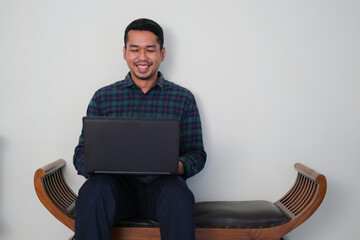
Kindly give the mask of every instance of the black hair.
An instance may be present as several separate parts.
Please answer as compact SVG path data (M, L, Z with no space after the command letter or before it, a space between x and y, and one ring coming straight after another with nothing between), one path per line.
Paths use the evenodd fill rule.
M149 19L143 18L135 20L129 24L125 30L124 39L125 49L128 39L128 32L131 30L145 31L149 31L153 33L157 36L157 42L158 42L160 46L160 50L163 48L164 40L163 30L162 30L161 26L154 21Z

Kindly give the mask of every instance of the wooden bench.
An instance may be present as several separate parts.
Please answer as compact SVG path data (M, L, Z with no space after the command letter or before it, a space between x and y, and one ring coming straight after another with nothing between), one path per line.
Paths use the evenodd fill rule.
M298 173L297 178L291 189L279 200L273 203L268 201L222 201L202 202L196 203L195 207L196 211L196 240L251 240L255 239L268 240L280 239L294 229L307 220L318 208L322 202L326 193L327 185L325 176L299 163L294 166ZM61 222L73 231L75 228L75 201L77 196L68 186L63 176L62 171L66 163L64 160L60 159L39 169L35 172L34 181L35 189L39 199L48 210ZM116 223L112 231L111 240L160 240L160 232L157 223L144 219L131 219Z

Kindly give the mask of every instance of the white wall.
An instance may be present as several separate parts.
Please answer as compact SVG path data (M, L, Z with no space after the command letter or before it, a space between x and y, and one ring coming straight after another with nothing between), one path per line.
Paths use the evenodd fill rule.
M33 189L33 174L37 168L59 158L65 158L68 163L65 175L76 192L84 180L76 174L72 164L72 156L81 128L81 120L92 94L100 87L124 78L128 68L122 58L123 32L129 22L140 17L149 17L159 22L165 30L167 58L161 69L167 78L192 90L196 97L202 114L205 142L208 154L208 162L204 171L188 181L198 200L234 200L265 199L274 201L281 197L293 183L295 177L294 162L302 162L325 174L328 180L328 193L320 209L304 224L286 237L292 240L321 240L358 239L360 235L357 230L360 195L358 189L360 177L357 173L360 166L360 2L347 0L264 1L252 0L214 1L204 0L168 1L139 1L0 0L0 238L10 240L25 239L67 239L72 233L51 216L39 202Z

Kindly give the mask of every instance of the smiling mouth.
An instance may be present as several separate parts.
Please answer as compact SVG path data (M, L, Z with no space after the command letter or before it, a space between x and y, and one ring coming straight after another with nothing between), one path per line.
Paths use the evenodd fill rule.
M135 65L137 68L139 72L144 73L148 71L151 65L151 63L145 62L146 63L142 62L144 63L135 63Z
M148 65L144 66L145 65L140 65L142 66L137 66L138 70L140 73L144 73L148 71L149 67Z

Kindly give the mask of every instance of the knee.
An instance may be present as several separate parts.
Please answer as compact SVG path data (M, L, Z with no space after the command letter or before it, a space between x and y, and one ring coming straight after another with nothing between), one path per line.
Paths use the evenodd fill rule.
M78 199L80 202L83 198L88 204L92 202L94 203L99 200L106 198L114 198L116 194L116 182L114 178L110 176L102 175L93 175L86 181L80 189Z
M188 208L192 208L194 204L194 196L190 189L188 187L186 183L181 177L175 176L172 176L168 177L164 177L164 178L159 181L161 181L159 187L158 195L160 202L165 202L168 204L170 204L181 208L181 206Z

